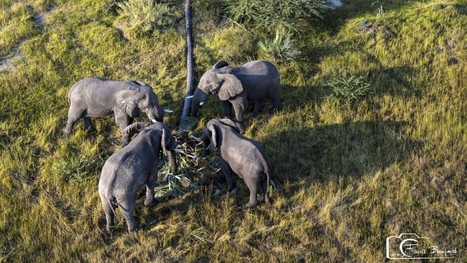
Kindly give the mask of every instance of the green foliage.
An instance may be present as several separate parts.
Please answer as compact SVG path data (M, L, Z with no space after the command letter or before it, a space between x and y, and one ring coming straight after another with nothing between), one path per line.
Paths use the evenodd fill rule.
M34 22L33 14L26 4L20 3L13 3L10 8L8 12L3 11L5 10L0 11L0 57L8 55L10 50L15 48L15 46L19 44L21 40L27 37L30 37L37 33L37 28Z
M123 23L123 29L126 33L130 37L135 34L138 36L146 34L156 29L164 29L170 26L173 22L174 18L172 14L173 12L172 7L167 3L161 3L151 0L129 0L118 3L120 17L118 22Z
M316 17L319 17L325 6L325 1L321 0L288 0L284 1L274 0L225 0L227 6L226 11L231 18L251 29L256 29L260 31L270 32L279 27L287 28L299 31L305 29L300 26L300 22Z
M99 165L103 164L102 160L97 159L95 156L88 156L85 155L77 157L71 158L70 160L62 161L57 163L55 169L56 169L55 173L62 176L65 181L74 181L81 182L90 176L94 175L95 171L99 169Z
M192 159L193 151L198 155L205 149L193 141L186 142L195 149L180 153L180 173L202 188L197 192L187 191L176 198L169 196L152 209L144 207L141 198L137 200L135 217L141 228L132 238L128 236L123 222L118 223L112 237L104 235L105 220L97 190L99 177L104 161L120 147L120 132L111 117L93 119L97 132L88 135L79 121L69 139L61 138L68 109L67 94L72 84L84 77L95 76L124 80L139 80L149 83L158 95L162 106L176 110L163 121L176 128L185 90L184 36L175 30L163 30L128 40L121 36L115 26L120 20L113 0L66 1L2 0L0 6L0 42L5 41L0 51L8 56L17 53L20 58L12 64L1 55L0 63L9 69L0 71L0 262L229 262L244 261L267 262L383 262L386 237L404 232L413 232L427 237L442 249L458 248L452 262L466 262L465 178L466 135L465 108L467 71L466 28L467 21L465 0L393 0L383 1L384 15L376 17L377 7L366 0L345 1L343 7L323 13L323 21L311 30L302 31L294 44L302 54L294 62L275 60L281 76L281 111L274 114L246 115L247 136L263 144L272 162L272 177L277 188L270 191L272 202L270 207L260 206L254 209L242 209L248 198L248 190L242 179L237 178L238 192L236 196L224 195L212 196L218 164L212 157ZM215 14L202 16L195 9L196 57L198 77L218 59L218 50L241 48L244 33L233 31L232 23ZM372 93L352 100L352 107L343 99L325 99L333 89L325 84L333 78L348 81L351 75L370 85ZM208 104L202 110L197 128L190 136L199 136L204 125L212 118L220 116L218 98L211 96ZM256 55L256 46L244 50L239 49L238 61ZM231 37L232 47L213 39L220 32ZM36 27L34 15L43 13L43 27ZM203 13L218 8L208 6L210 2L195 4L204 7ZM172 181L178 187L188 183L181 177ZM10 27L14 24L35 30L18 28L17 36ZM160 171L161 179L168 174L164 165ZM339 69L345 69L348 75L339 76Z
M256 50L256 38L250 33L241 28L237 27L220 28L208 36L210 38L205 40L206 45L209 49L213 50L215 58L219 60L222 59L236 63L243 63L246 61L251 60L255 56Z
M276 30L275 39L270 39L266 38L258 42L259 52L259 56L272 61L280 60L285 61L294 61L299 58L300 52L295 45L296 41L292 38L292 34L288 32L283 28Z
M331 88L332 92L329 96L329 98L336 98L350 101L359 99L363 98L371 93L371 84L366 81L367 75L369 74L357 76L353 74L346 68L338 68L337 74L330 77L326 82L326 86Z

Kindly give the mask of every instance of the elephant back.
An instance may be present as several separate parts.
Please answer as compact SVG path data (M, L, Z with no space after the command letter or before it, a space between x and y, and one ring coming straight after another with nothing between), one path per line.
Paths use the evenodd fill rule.
M269 97L274 97L274 94L279 94L280 84L280 78L279 73L277 69L272 63L265 61L252 61L232 70L232 74L235 74L242 83L244 88L247 92L249 100L263 99Z

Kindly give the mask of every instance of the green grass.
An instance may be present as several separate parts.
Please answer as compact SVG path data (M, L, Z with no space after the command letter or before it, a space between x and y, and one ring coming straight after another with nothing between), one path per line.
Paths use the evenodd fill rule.
M273 207L260 206L251 210L242 209L248 194L246 186L239 180L240 192L235 196L210 197L211 187L207 184L202 191L162 202L153 209L147 209L139 201L135 215L142 229L132 238L128 236L124 224L120 223L111 239L104 234L105 220L97 191L97 184L103 163L119 146L119 132L111 117L95 120L97 134L86 135L80 122L67 140L61 138L68 108L67 93L72 84L84 77L97 76L119 79L134 79L149 83L157 93L163 106L175 110L165 121L173 128L177 127L185 89L184 36L176 27L148 32L128 38L118 29L119 14L113 0L79 1L0 0L0 60L20 54L21 59L15 59L9 70L0 71L0 262L64 262L176 261L335 262L380 262L385 259L385 237L405 232L414 232L428 237L441 248L458 248L454 262L466 262L465 244L466 222L466 87L466 2L462 0L406 1L382 1L384 13L378 17L372 0L346 1L342 8L328 11L314 28L302 33L295 43L302 55L296 62L277 60L282 82L282 110L274 115L262 114L255 118L247 114L247 136L263 143L273 163L273 179L277 187L271 192ZM195 27L197 31L196 72L198 78L219 59L231 59L238 65L242 59L262 58L252 37L230 22L206 14L210 9L198 3ZM326 84L343 67L353 76L363 76L371 91L351 101L331 96L333 89ZM214 96L202 110L200 123L193 134L198 136L208 120L221 114ZM228 39L237 37L243 41L228 41L218 38L219 33ZM37 22L37 14L45 14L42 23Z

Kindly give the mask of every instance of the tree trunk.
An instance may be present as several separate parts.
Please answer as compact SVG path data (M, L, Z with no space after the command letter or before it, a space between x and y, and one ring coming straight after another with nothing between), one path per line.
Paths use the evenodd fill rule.
M194 48L193 33L192 23L191 8L191 0L185 0L185 9L186 31L186 43L187 65L187 77L186 94L181 119L185 119L188 115L190 108L191 101L191 97L193 94L195 84L194 73L194 67L195 67L194 63L193 52Z

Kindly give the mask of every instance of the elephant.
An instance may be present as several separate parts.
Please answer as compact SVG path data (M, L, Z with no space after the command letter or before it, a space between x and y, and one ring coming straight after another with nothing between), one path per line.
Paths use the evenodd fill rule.
M106 218L106 230L111 234L111 229L114 224L115 212L114 208L118 206L125 219L130 234L138 228L133 216L136 200L136 193L146 187L146 191L144 205L151 208L157 204L157 200L154 196L154 190L157 180L158 157L161 152L168 158L170 167L173 174L177 173L177 161L175 152L176 142L169 127L165 124L159 122L153 123L145 123L137 122L127 127L122 133L127 137L123 140L129 143L113 154L106 160L101 173L98 186L98 190L102 205ZM137 136L131 141L130 140L132 135L139 130L141 130Z
M223 119L213 119L209 121L203 131L203 133L199 140L203 141L205 147L211 152L217 150L220 160L222 174L225 178L229 191L235 190L235 184L231 175L232 172L243 178L250 192L249 201L245 206L250 209L258 204L257 195L260 185L264 194L263 201L269 205L268 190L270 182L271 164L270 160L263 146L259 143L240 134L240 130L232 120L225 118Z
M237 124L243 133L244 129L244 113L248 106L248 101L253 101L255 104L253 114L255 117L262 109L262 102L267 99L271 101L272 106L270 112L280 109L280 77L276 68L272 63L265 61L252 61L237 67L229 67L227 62L220 60L211 69L204 73L200 80L198 85L193 94L191 106L191 116L197 116L199 109L207 100L209 94L218 94L223 115L227 118L231 118L231 109L233 108Z
M159 104L158 98L150 86L138 81L117 81L101 78L84 78L73 85L68 95L69 101L68 121L64 130L64 138L69 136L76 121L83 117L85 129L89 130L93 129L90 117L99 117L109 115L113 113L115 116L115 120L121 131L131 123L133 118L140 117L140 110L146 113L147 117L153 121L163 122L164 110Z

